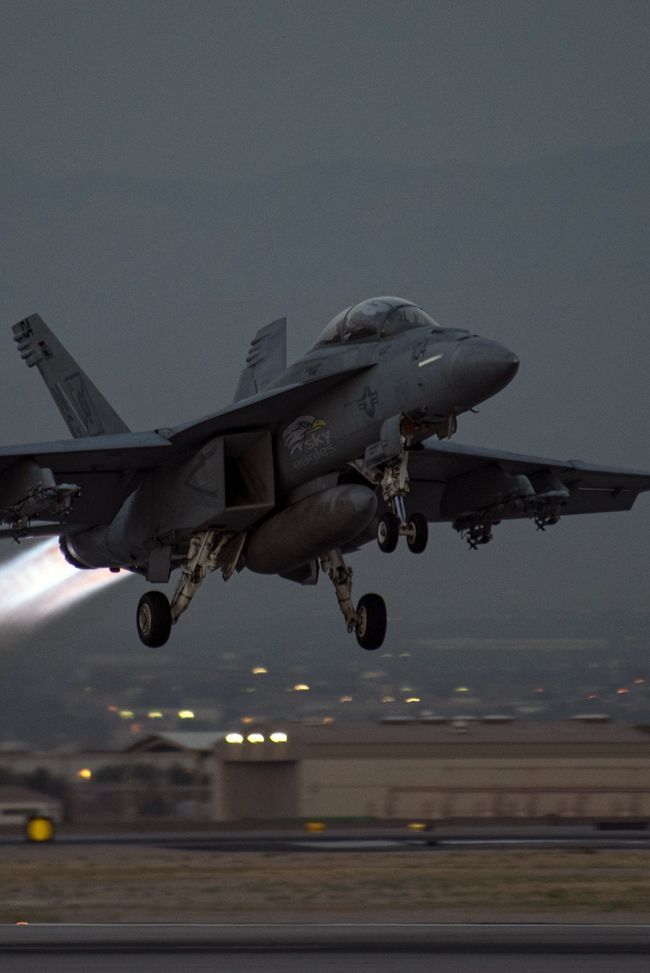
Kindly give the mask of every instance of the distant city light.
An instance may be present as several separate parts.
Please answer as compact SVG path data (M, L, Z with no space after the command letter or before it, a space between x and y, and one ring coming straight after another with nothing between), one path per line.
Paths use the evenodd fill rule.
M267 674L268 670L265 666L256 666L251 669L251 674L256 675Z
M353 696L349 695L344 695L339 697L339 702L342 703L349 703L353 701Z
M232 732L227 734L225 738L225 742L229 744L241 744L244 742L244 738L242 734L236 732Z
M177 717L182 720L191 719L195 719L195 714L193 710L188 709L185 709L178 711Z
M395 697L394 697L390 695L383 696L381 702L385 704L395 703Z
M622 687L616 690L618 695L624 695L629 693L629 689L625 688L626 687Z
M464 686L458 686L460 687L456 687L455 692L458 693L464 694L469 692L470 691L468 687Z
M150 719L158 719L163 718L163 714L164 715L162 711L151 711L147 713L147 717Z
M90 780L93 775L91 769L85 767L77 770L77 777L84 780Z
M294 691L298 692L303 691L310 691L310 686L305 683L297 683L292 687Z
M257 744L264 743L265 739L263 734L256 732L247 735L247 740L252 744Z
M124 710L119 710L119 714L120 718L125 720L129 720L133 719L135 715L133 711L126 709L122 709Z
M288 741L288 735L284 732L279 731L271 733L270 737L270 741L274 743L284 743Z
M250 716L245 716L241 718L241 722L246 725L251 725L254 721L254 717Z
M646 679L642 677L638 677L634 679L634 685L640 685L645 684L646 680Z

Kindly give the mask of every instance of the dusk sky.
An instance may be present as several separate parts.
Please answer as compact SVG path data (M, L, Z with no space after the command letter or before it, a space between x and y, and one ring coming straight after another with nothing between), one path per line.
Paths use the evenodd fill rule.
M647 44L650 16L646 0L551 0L254 2L124 0L44 3L0 1L0 315L5 330L0 358L0 442L7 444L67 437L66 430L35 370L28 372L16 356L9 326L34 310L43 316L133 429L168 426L215 410L230 401L252 334L270 319L287 314L291 358L305 351L337 310L376 293L397 293L416 301L445 325L464 326L512 346L523 362L513 385L460 424L457 441L650 470L648 364L650 359L648 209L650 124ZM595 637L603 611L624 620L626 611L647 613L650 503L646 494L629 514L572 519L541 535L528 523L502 525L490 547L470 554L447 524L434 528L426 555L388 557L369 547L354 559L358 595L375 589L386 595L391 619L387 645L468 636L531 638L572 618L583 637ZM362 652L346 635L328 582L306 591L281 580L242 575L228 585L211 577L174 634L173 645L208 657L213 646L266 639L272 654L306 642L340 653ZM75 609L38 634L58 652L69 646L137 643L134 611L145 582L134 579ZM15 554L10 542L3 542L0 559Z

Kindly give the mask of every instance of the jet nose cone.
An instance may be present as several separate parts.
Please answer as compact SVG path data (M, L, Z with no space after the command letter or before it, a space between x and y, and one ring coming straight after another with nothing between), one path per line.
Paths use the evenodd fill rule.
M519 359L513 352L499 343L478 337L473 337L460 342L452 355L448 368L448 379L455 393L459 395L461 405L474 405L495 394L506 386L516 374L519 366Z

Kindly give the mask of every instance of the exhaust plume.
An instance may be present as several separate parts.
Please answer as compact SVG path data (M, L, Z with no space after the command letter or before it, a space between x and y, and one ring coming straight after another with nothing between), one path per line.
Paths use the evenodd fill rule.
M0 566L0 625L26 629L34 628L82 600L127 577L129 572L112 573L106 569L88 570L79 570L68 563L59 551L57 539L49 539L31 546Z

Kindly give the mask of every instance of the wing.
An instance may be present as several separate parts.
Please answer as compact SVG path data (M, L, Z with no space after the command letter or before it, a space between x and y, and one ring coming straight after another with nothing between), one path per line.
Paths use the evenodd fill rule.
M141 475L173 458L174 451L171 443L157 432L96 437L7 447L0 447L0 522L13 520L11 513L21 509L29 496L31 503L39 503L41 497L51 496L53 510L65 497L65 487L73 485L80 491L73 504L74 525L109 524ZM26 535L35 536L45 533L60 533L58 529L37 524L26 531ZM34 519L57 521L56 516L34 514Z
M544 502L557 502L562 514L596 513L630 510L639 493L650 490L650 472L631 470L588 464L580 461L551 459L428 440L421 449L412 450L409 457L409 471L411 479L411 506L425 514L430 521L455 520L491 510L498 519L533 516Z

